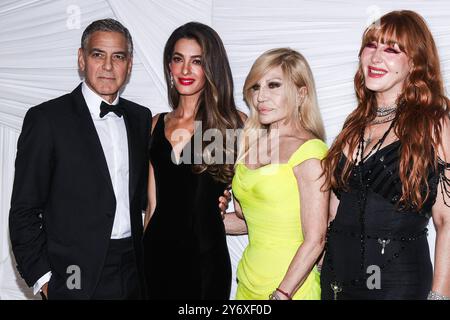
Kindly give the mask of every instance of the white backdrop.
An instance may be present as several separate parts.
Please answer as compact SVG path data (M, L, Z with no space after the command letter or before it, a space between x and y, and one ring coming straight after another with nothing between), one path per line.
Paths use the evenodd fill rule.
M14 259L11 254L8 232L8 215L14 170L14 161L17 141L25 112L29 107L71 91L80 81L77 66L76 55L82 32L91 21L113 16L129 28L133 36L136 51L131 79L123 92L123 96L149 107L154 114L168 110L162 63L162 54L165 42L172 31L181 24L194 20L209 24L221 35L228 53L235 81L235 97L240 109L249 112L242 99L242 85L252 63L263 51L271 48L288 46L302 52L310 63L315 77L320 105L326 127L329 145L340 129L345 118L354 107L353 78L357 65L357 55L362 33L366 25L377 16L395 9L409 9L417 11L425 17L434 35L439 49L446 86L450 87L450 3L443 0L413 1L359 0L348 1L306 0L301 1L287 0L190 0L39 0L0 0L0 246L0 299L33 299L31 291L16 273ZM234 276L236 266L247 240L245 236L228 238ZM430 244L432 257L434 254L434 228L430 226ZM236 286L234 281L232 292L233 298Z

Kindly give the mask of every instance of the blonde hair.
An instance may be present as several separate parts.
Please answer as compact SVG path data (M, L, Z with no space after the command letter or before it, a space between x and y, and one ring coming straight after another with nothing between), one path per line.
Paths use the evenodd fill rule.
M285 88L285 93L287 96L287 107L291 110L289 119L297 129L309 131L314 137L325 141L325 131L318 104L314 80L310 67L303 55L293 49L287 48L277 48L265 52L256 59L245 81L243 91L244 99L250 110L250 115L245 124L239 145L238 162L244 159L249 148L249 144L248 140L252 133L257 132L259 137L263 129L267 129L268 126L261 124L258 118L258 113L252 99L252 87L270 70L280 66L287 81ZM306 94L299 105L297 96L300 88L306 87Z

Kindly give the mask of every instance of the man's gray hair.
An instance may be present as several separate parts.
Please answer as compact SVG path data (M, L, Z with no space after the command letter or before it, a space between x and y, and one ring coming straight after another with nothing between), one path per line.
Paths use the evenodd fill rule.
M90 36L95 32L99 31L112 32L117 32L123 34L127 41L128 47L128 51L131 57L133 54L133 43L131 35L128 29L115 19L107 18L108 19L97 20L91 23L84 31L82 35L81 42L81 47L84 51L86 49Z

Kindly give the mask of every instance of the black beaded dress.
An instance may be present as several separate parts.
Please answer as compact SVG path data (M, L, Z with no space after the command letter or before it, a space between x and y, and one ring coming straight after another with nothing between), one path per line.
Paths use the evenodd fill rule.
M144 235L144 250L146 279L149 299L171 299L196 300L203 299L224 300L229 299L231 284L231 264L226 239L224 226L218 206L218 199L224 192L226 185L214 180L210 174L206 172L199 174L193 173L191 164L183 162L177 164L172 161L172 146L165 136L164 113L159 116L154 128L150 156L154 171L156 186L157 206ZM181 153L181 158L185 158L188 151L192 160L194 147L192 138Z
M322 299L426 299L432 283L432 267L427 239L427 227L431 214L431 208L435 202L439 182L448 187L449 182L444 174L450 165L439 161L438 172L429 169L429 195L425 204L420 211L410 208L400 207L398 203L402 188L399 176L399 154L401 143L397 141L380 148L389 130L378 144L378 149L361 162L354 166L351 173L348 190L333 190L340 201L335 219L330 223L327 235L326 251L321 272L321 281ZM343 154L337 170L342 170L346 160Z

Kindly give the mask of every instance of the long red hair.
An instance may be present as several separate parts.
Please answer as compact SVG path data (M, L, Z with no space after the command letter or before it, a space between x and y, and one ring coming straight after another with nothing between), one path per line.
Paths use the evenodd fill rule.
M402 194L399 203L407 207L421 209L428 196L428 170L432 168L437 169L437 152L438 146L441 142L441 121L449 112L449 101L445 95L437 49L430 31L422 17L413 11L404 10L387 13L367 28L363 35L359 56L366 45L373 41L389 44L397 43L399 47L408 57L412 63L412 69L405 82L403 91L398 98L397 118L394 127L394 131L401 143L399 170L399 174L402 185ZM352 159L347 159L342 171L336 170L343 151L347 145L350 156L354 153L364 128L375 118L376 102L375 92L366 88L361 63L354 78L355 91L358 103L357 108L348 116L341 132L336 138L323 162L327 186L333 188L346 188L348 179L353 166Z

